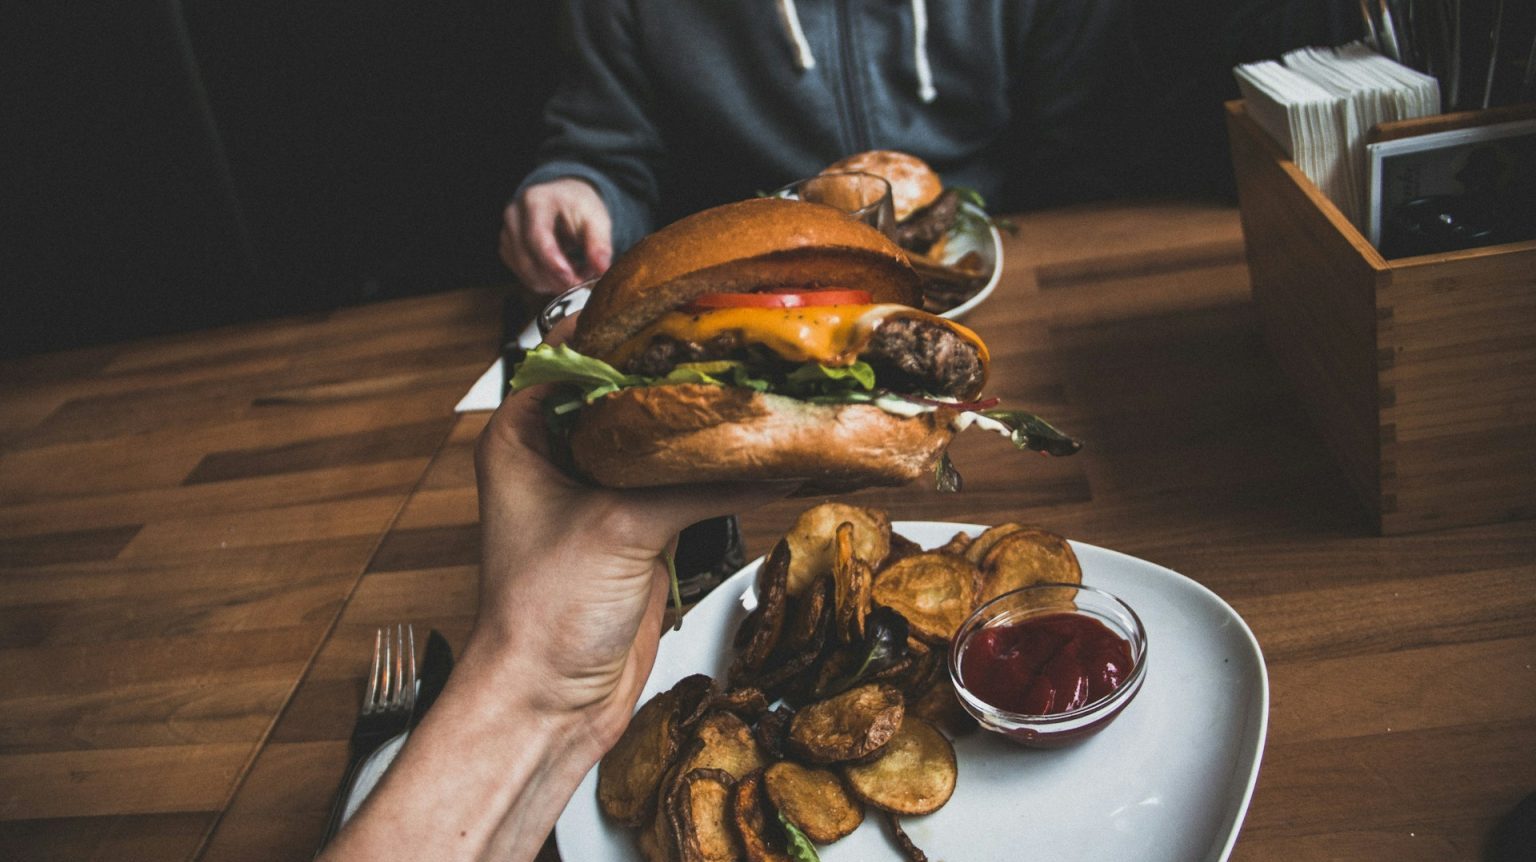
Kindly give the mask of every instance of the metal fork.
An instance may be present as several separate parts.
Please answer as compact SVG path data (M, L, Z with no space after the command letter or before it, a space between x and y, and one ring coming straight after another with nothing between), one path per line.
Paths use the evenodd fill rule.
M329 843L341 826L350 793L362 765L383 744L407 729L416 702L417 676L413 625L398 625L377 629L367 690L349 743L349 759L344 777L336 796L321 847Z

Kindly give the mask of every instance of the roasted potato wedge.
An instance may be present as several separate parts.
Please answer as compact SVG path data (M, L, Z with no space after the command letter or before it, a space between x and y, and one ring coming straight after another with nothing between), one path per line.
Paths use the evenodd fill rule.
M835 588L836 632L842 642L855 642L862 639L864 620L870 610L873 571L868 562L858 556L855 544L855 527L846 521L838 527L834 539L834 555L832 571Z
M751 626L750 634L737 632L737 654L728 672L733 687L751 683L752 675L761 669L778 644L784 628L788 607L788 598L786 590L790 552L787 542L781 539L770 553L757 574L757 608L743 620L743 627Z
M670 795L668 810L678 859L682 862L739 862L745 857L736 836L730 809L735 778L719 769L695 769L681 774Z
M662 801L655 806L655 812L646 825L641 827L637 835L637 845L645 862L675 862L677 856L671 822L665 799L670 793L664 793ZM676 776L675 772L669 772L664 785L668 790L675 781Z
M709 694L713 686L708 676L694 675L677 682L672 689L656 694L637 711L616 744L600 761L597 790L600 806L611 817L627 826L641 826L650 816L663 775L678 756L684 737L684 723L692 719L699 702Z
M875 683L860 686L828 699L811 704L797 712L790 725L788 747L791 752L811 763L824 764L864 759L882 748L901 726L904 713L904 702L899 690L891 686Z
M977 606L1012 590L1040 583L1080 584L1082 579L1081 567L1068 542L1056 534L1034 528L1020 528L998 539L983 559L975 598ZM1057 595L1041 596L1041 605L1071 604L1069 590Z
M948 542L934 549L939 552L960 555L964 555L973 541L969 534L961 531L954 534Z
M864 819L864 805L850 794L839 775L831 769L807 766L791 761L781 761L768 767L764 773L764 784L771 803L816 844L830 844L853 832Z
M787 622L779 644L779 652L784 653L798 652L814 642L824 609L834 603L835 585L832 575L828 573L817 578L811 587L798 596L791 597Z
M965 550L965 555L970 562L980 568L982 562L986 555L998 541L1007 535L1023 528L1020 524L1010 522L988 528L976 537Z
M937 726L951 738L962 736L978 729L979 725L971 714L964 708L949 679L946 668L946 672L921 691L907 693L907 715L925 720Z
M707 702L707 709L712 710L721 710L730 712L745 720L754 719L768 708L769 702L763 691L754 687L738 687L711 697Z
M771 820L776 816L769 808L769 801L763 786L764 770L756 770L739 780L733 789L732 816L747 862L792 862L783 846L781 826Z
M903 828L897 815L887 812L885 816L904 858L909 862L929 862L927 855L913 842Z
M786 536L791 552L790 572L788 589L791 594L798 595L805 591L820 574L830 571L833 559L835 534L840 523L852 523L854 528L854 554L874 566L878 566L889 551L891 531L889 518L884 511L835 502L829 502L811 508L802 513Z
M947 738L931 723L915 716L903 721L901 727L876 757L865 763L845 764L841 769L852 793L866 803L882 810L905 815L923 815L938 810L948 801L955 789L958 773L954 749Z
M789 726L794 714L793 710L785 705L781 705L760 715L754 728L754 737L767 757L777 760L784 757Z
M873 601L901 613L908 621L913 635L929 643L947 643L974 608L976 569L962 556L937 552L926 552L905 558L883 570L875 580L872 592Z
M692 740L679 762L679 774L685 774L695 769L721 769L734 778L766 765L766 759L750 728L741 718L731 712L717 711L704 716L695 729Z
M890 550L882 561L873 564L877 574L882 569L901 559L924 551L922 546L904 536L893 532L890 538Z

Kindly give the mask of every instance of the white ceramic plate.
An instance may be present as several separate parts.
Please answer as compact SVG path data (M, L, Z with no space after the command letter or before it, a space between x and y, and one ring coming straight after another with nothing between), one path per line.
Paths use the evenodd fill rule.
M1247 626L1229 605L1203 586L1168 569L1113 551L1073 542L1084 571L1084 582L1120 596L1140 614L1148 634L1148 676L1140 693L1113 724L1078 746L1054 751L1026 750L990 733L977 732L956 741L960 779L952 800L936 814L902 821L913 841L936 861L1028 859L1159 862L1226 861L1236 838L1257 777L1267 727L1268 683L1261 651ZM681 630L664 637L641 703L687 674L703 672L722 680L729 661L727 644L746 611L739 600L751 584L759 559L724 583L688 614ZM588 774L556 824L562 858L576 862L640 859L631 832L608 821L597 806L595 769ZM869 817L854 834L819 851L824 862L899 862L902 856L877 817ZM938 546L962 529L975 534L981 527L950 523L897 522L894 529L926 547Z
M1000 279L1003 268L1003 255L1001 237L997 228L989 220L986 234L959 234L946 243L941 261L947 264L955 261L974 250L982 261L984 270L990 269L991 274L985 285L975 294L964 302L940 314L940 316L949 319L959 319L977 307L993 293ZM969 202L963 202L961 206L980 218L988 218L984 212Z

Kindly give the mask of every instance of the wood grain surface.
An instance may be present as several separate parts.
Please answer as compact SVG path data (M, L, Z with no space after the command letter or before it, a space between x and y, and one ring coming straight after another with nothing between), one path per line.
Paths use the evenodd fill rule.
M341 321L305 321L4 365L0 475L0 859L308 859L342 770L374 626L403 620L440 629L461 646L474 615L478 534L470 452L486 415L451 416L451 405L493 354L491 299L473 292L376 307ZM999 291L968 320L994 350L992 393L1043 414L1086 441L1083 453L1060 461L1018 454L991 434L965 434L952 451L967 488L954 496L915 486L852 495L906 520L1025 521L1169 566L1212 588L1245 616L1263 647L1273 687L1270 732L1262 774L1233 860L1475 860L1494 821L1536 787L1536 527L1529 520L1380 539L1261 343L1235 209L1205 204L1148 203L1095 206L1019 217ZM787 501L742 517L749 555L761 554L809 501Z

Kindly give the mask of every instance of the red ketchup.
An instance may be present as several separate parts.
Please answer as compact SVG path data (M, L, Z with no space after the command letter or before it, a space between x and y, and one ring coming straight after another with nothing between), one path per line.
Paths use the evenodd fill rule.
M963 685L978 698L999 709L1031 716L1065 713L1097 701L1122 685L1133 670L1130 644L1099 621L1083 615L1063 612L1043 615L1012 624L982 628L969 637L959 660Z

